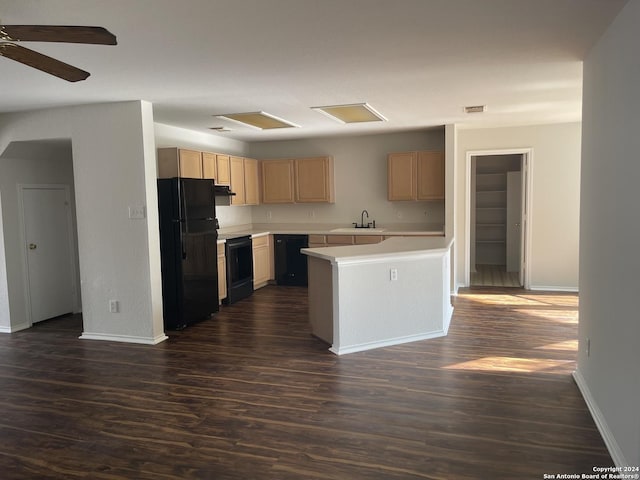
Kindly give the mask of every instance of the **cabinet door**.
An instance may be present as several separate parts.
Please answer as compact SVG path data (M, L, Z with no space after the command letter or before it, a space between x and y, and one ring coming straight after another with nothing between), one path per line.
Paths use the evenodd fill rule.
M436 151L423 151L418 152L417 165L417 200L440 200L445 198L445 172L444 153Z
M269 237L265 236L266 237L259 237L254 239L253 244L253 274L254 278L253 282L255 290L267 284L270 278L270 258Z
M339 246L354 245L354 236L348 235L326 235L326 242L328 246Z
M202 178L202 166L201 153L198 151L179 149L179 176L185 178Z
M218 278L219 300L221 300L227 297L226 272L226 268L225 243L217 243L217 250Z
M258 171L258 162L254 159L244 158L244 170L245 192L245 204L250 205L258 205L259 201Z
M216 179L217 172L216 163L216 154L207 152L202 152L202 178L209 179Z
M232 197L231 204L234 205L245 205L245 191L244 168L244 159L241 157L230 157L230 186L232 191L236 193L236 195Z
M374 244L379 243L383 241L383 237L379 235L354 235L354 243L357 245L370 244Z
M295 159L295 201L303 203L306 202L317 202L334 203L333 175L333 162L331 157L315 157L309 158Z
M293 161L289 159L283 160L266 160L261 162L262 198L262 203L270 203L274 204L281 203L294 203L294 180Z
M407 152L405 153L393 153L388 155L388 200L392 201L397 200L416 200L416 152Z
M216 184L221 185L225 185L230 186L230 157L227 155L216 155L216 168L217 172Z
M327 247L326 239L325 235L315 234L309 234L308 237L308 247L311 248Z

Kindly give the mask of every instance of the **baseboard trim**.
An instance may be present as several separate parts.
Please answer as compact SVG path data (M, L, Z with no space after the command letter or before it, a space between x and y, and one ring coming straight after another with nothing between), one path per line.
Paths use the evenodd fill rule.
M559 292L576 293L580 292L578 287L555 286L533 285L529 286L529 290L536 291L546 291Z
M584 400L601 435L616 467L623 467L629 465L626 460L619 446L604 417L590 391L582 374L576 369L572 375Z
M154 338L146 337L142 337L119 335L112 335L92 333L83 332L79 338L83 340L89 340L112 341L126 343L131 343L151 345L155 345L168 339L168 336L163 334Z
M413 335L380 341L366 343L342 347L337 347L333 346L328 350L337 355L341 355L390 346L424 340L446 336L445 330L439 330L425 334Z
M27 323L26 323L21 324L7 327L5 326L0 326L0 333L12 333L27 329L31 327L31 325Z

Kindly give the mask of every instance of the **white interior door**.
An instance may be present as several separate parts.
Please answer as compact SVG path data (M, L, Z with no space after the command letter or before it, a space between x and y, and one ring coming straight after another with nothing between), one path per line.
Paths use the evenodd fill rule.
M520 272L521 268L522 248L522 177L520 171L512 171L507 173L507 206L506 249L506 268L507 272Z
M31 315L31 322L35 323L53 317L72 312L75 305L75 288L71 216L69 188L65 185L48 187L22 186L22 203L28 290L27 294Z

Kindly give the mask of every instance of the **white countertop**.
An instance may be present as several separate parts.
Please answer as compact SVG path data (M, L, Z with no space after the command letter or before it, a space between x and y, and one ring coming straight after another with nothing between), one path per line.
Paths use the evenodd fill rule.
M219 229L219 241L246 235L254 237L270 234L286 234L329 235L365 235L406 236L444 236L444 229L442 225L426 224L392 224L379 226L375 229L362 228L358 229L351 229L348 225L332 223L265 223L261 224L252 224L228 227ZM339 247L326 247L330 249Z
M387 239L382 242L374 244L356 245L314 248L305 248L300 250L304 254L326 260L332 263L341 263L358 262L383 258L413 255L419 255L439 253L446 253L450 248L453 240L441 236L423 237L398 236Z

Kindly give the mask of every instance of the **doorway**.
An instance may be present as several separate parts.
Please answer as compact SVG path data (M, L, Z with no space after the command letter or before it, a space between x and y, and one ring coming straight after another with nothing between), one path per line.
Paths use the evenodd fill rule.
M467 286L518 287L528 288L527 221L529 190L528 184L531 152L527 150L516 151L468 152L467 157L467 224L465 269Z
M25 287L28 319L31 324L77 311L77 284L75 268L75 248L70 187L66 185L26 185L22 184L18 186L19 213L22 227L23 259L25 270Z

